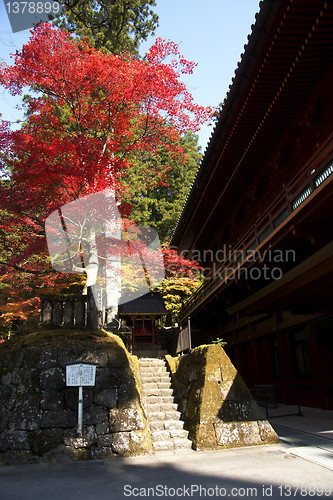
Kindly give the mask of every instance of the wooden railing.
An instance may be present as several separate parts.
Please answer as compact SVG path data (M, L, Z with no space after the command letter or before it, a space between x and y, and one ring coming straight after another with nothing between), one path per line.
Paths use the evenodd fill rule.
M333 161L330 164L321 169L314 169L311 167L301 174L290 184L285 189L254 225L250 229L237 244L234 248L228 251L229 258L225 259L211 274L207 276L205 281L191 296L183 306L181 314L181 323L189 316L210 296L218 289L230 282L231 276L239 267L244 266L249 259L272 235L294 212L300 208L307 198L311 195L324 183L332 181L333 177ZM230 256L234 256L234 259L230 260Z
M188 325L187 327L182 329L179 333L177 342L176 353L178 355L185 353L190 351L192 346L191 343L191 333L190 328Z

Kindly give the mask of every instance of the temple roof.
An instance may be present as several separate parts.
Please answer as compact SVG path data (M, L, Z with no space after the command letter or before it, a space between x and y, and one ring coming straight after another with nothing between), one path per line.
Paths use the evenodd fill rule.
M120 316L129 315L142 315L159 316L167 314L163 298L159 292L151 292L140 297L125 303L119 305L118 311Z
M302 0L287 0L283 1L263 0L242 55L213 133L173 234L170 244L181 249L195 248L201 238L204 242L208 234L212 234L216 225L216 213L223 214L227 217L236 199L239 199L272 153L273 149L278 142L284 140L288 127L297 116L332 63L333 55L333 41L332 34L333 12L332 4L321 0L313 0L309 2Z

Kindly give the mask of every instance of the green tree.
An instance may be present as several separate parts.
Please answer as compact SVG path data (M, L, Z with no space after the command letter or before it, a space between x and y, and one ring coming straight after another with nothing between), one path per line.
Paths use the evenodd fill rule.
M183 305L186 301L191 296L201 283L201 279L185 276L175 276L166 278L159 286L156 290L160 291L164 299L166 308L168 312L168 316L165 321L168 327L180 321L181 317L181 310Z
M126 202L133 206L131 217L140 225L147 225L155 228L163 242L169 241L178 219L202 157L197 135L190 131L177 141L179 150L183 150L182 159L176 158L167 149L160 146L156 155L145 151L134 154L132 169L127 169L123 176L122 183L127 186L125 198ZM157 176L160 180L156 186Z
M55 20L55 24L74 33L81 38L85 37L95 48L104 50L116 54L123 52L138 53L138 48L141 42L147 39L149 35L154 34L154 31L158 25L158 15L150 8L156 6L155 0L64 0L61 2L64 7L60 18Z

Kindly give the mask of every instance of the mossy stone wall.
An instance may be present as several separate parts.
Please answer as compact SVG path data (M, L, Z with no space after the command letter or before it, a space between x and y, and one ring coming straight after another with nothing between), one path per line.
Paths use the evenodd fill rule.
M61 329L55 330L40 330L23 337L11 340L0 345L0 463L6 464L98 458L120 455L128 455L150 453L152 449L150 435L145 417L140 401L140 391L136 358L129 355L119 337L103 332L93 332L66 330ZM65 371L66 363L82 360L99 363L96 372L96 384L94 388L84 388L83 433L82 438L76 433L77 421L78 388L65 386Z
M215 345L205 345L195 348L191 353L178 358L166 356L168 366L171 373L185 425L195 449L212 449L263 444L277 442L278 438L268 421L264 418L260 409L252 397L244 382L221 346Z

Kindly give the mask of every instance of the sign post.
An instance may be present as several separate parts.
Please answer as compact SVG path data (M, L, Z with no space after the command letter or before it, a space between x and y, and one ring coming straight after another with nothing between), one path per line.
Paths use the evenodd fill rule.
M79 387L78 400L78 434L82 436L83 432L83 386L91 387L95 385L96 366L100 363L95 363L82 361L78 361L73 363L68 363L66 366L66 386L73 387Z

